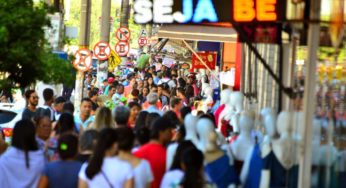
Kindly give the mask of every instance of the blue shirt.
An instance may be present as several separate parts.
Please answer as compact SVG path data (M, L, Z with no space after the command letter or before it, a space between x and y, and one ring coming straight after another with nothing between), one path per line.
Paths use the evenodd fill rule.
M161 117L163 114L163 112L157 109L158 108L152 105L150 105L147 109L146 111L149 113L158 113Z
M55 162L51 162L46 165L43 171L43 175L47 176L49 183L49 187L52 188L73 188L78 187L78 174L82 165L82 163L75 161L57 161Z
M86 129L89 125L90 123L94 122L94 116L90 116L87 120L83 122L81 119L79 114L77 115L75 115L74 118L76 129L78 133L80 130L80 126L81 124L83 128Z
M205 166L205 170L208 175L212 181L212 182L216 184L218 188L223 188L227 187L232 184L234 184L238 185L240 181L235 169L233 165L231 166L229 163L229 158L226 154L224 155L218 159L210 163Z

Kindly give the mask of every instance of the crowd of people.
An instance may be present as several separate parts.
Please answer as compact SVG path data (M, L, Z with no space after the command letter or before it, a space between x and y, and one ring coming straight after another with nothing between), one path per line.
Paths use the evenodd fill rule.
M79 108L79 112L75 112L75 106L67 99L61 96L55 97L53 90L48 88L43 91L44 106L38 107L39 96L35 90L26 90L25 95L27 105L22 114L22 119L15 124L12 134L12 143L5 148L1 145L0 164L0 187L105 187L144 187L160 188L177 187L226 187L230 185L239 183L238 179L220 178L213 175L217 169L205 167L205 155L187 135L184 121L186 116L193 116L196 121L207 120L215 127L215 121L213 115L201 111L194 115L190 114L194 108L194 103L200 93L200 89L194 75L183 77L177 76L177 70L168 68L163 66L161 71L156 71L155 67L150 67L143 71L135 70L127 75L124 81L118 76L110 75L104 82L103 87L97 88L92 76L86 76L85 85L89 96L82 99ZM167 155L170 146L175 146L175 154L173 158Z

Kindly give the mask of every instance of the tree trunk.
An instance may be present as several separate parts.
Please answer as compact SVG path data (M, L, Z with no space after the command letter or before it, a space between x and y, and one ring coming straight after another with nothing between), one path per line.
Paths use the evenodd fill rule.
M120 27L128 27L128 21L130 17L130 9L129 0L122 0L121 8L120 23Z

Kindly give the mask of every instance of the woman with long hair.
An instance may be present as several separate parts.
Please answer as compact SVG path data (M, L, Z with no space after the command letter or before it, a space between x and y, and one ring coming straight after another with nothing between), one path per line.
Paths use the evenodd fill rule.
M177 157L180 157L180 162L179 166L175 166L176 164L173 165L170 171L166 172L160 186L162 188L180 187L187 188L202 188L207 186L204 176L204 171L203 164L204 158L203 153L194 147L186 143L180 147L181 150L177 152Z
M35 138L36 130L34 124L29 120L19 120L15 125L13 131L12 142L12 146L8 148L6 152L0 156L0 187L26 187L30 188L37 187L38 182L42 171L44 167L44 156L43 151L39 149Z
M148 161L144 160L145 159L140 159L134 156L131 151L133 147L135 138L135 136L131 128L125 127L123 127L121 128L116 129L118 134L119 144L118 146L119 150L118 157L122 160L129 162L132 166L134 170L134 174L135 186L137 188L149 188L150 184L153 180L153 176L150 165L149 165Z
M97 143L94 149L93 156L90 158L89 163L84 163L79 173L79 188L97 188L101 187L108 188L115 188L119 187L124 188L132 188L134 180L133 178L134 174L132 167L129 163L119 159L116 155L118 152L118 139L117 130L110 128L106 128L101 131Z
M150 138L150 132L149 128L146 127L145 124L146 119L149 113L146 111L141 111L138 115L135 125L134 129L136 140L136 147L134 150L143 145L149 142Z
M54 130L51 136L48 140L47 147L47 153L49 161L56 161L60 159L58 152L58 140L61 134L67 133L76 134L76 129L73 115L69 113L63 113L60 117L54 128Z
M114 128L115 126L114 120L113 120L111 111L109 108L105 107L100 107L96 112L95 120L94 121L91 126L91 128L99 131L103 129L104 128Z

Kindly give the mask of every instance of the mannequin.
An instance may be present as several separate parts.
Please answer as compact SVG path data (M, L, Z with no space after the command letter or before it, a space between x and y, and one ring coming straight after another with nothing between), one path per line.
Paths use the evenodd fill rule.
M318 183L318 179L319 169L318 169L321 158L320 155L321 129L321 121L317 119L314 119L313 121L313 125L312 144L312 163L311 182L311 186L313 187L317 187Z
M215 114L216 125L219 131L220 131L221 127L220 128L221 122L221 115L223 112L226 106L226 104L228 104L230 96L232 91L231 90L227 88L227 89L222 90L220 94L220 105L216 111L215 110L214 116Z
M299 144L293 136L293 116L291 112L284 111L279 114L277 121L277 129L280 136L277 140L272 140L269 144L263 145L261 151L263 159L263 169L261 173L261 179L260 186L261 188L274 187L297 187L298 177L298 164Z
M204 92L204 98L205 96L204 102L208 107L212 107L214 101L213 100L213 90L210 86L209 83L208 86L205 87Z
M296 140L300 141L302 138L304 134L304 128L303 121L304 115L303 117L303 112L297 112L299 111L293 113L294 120L293 118L293 126L294 124L293 131L294 135L293 135Z
M208 142L209 134L214 131L214 126L212 121L208 119L204 118L200 119L197 122L196 129L197 127L197 133L199 137L199 141L197 145L197 148L203 152L205 153Z
M184 122L184 127L185 125L186 133L185 140L191 140L197 147L198 143L197 130L196 126L198 119L197 117L192 115L193 114L189 114L185 117Z
M254 121L253 120L250 113L245 111L240 114L239 123L240 130L240 134L236 140L230 145L231 149L232 152L235 158L235 166L239 176L242 169L243 164L247 157L251 152L254 146L254 143L251 137L251 131L253 128Z
M274 139L277 134L275 125L276 123L276 118L274 113L272 109L270 108L263 108L260 113L261 117L261 125L264 127L266 134L264 138L262 143L258 140L255 145L251 151L248 155L244 163L240 178L244 188L248 188L259 187L260 182L261 178L261 172L263 164L262 160L261 151L261 145L266 145L270 143L272 139Z
M205 170L206 172L214 183L219 187L236 187L237 184L239 184L239 179L233 165L228 164L229 159L227 155L218 145L217 142L217 132L213 131L209 133L209 137L205 152L204 154L205 158L206 165L205 166Z
M239 124L238 126L239 120L239 116L240 114L243 110L243 101L244 97L242 93L240 92L233 92L230 96L230 107L231 109L227 115L225 116L225 120L230 120L234 132L239 132Z
M184 124L186 132L185 140L191 140L194 145L197 146L199 142L197 137L196 126L198 118L190 113L191 114L186 115L185 119L184 120ZM168 171L170 168L173 162L174 156L176 152L178 145L179 144L175 142L170 144L167 149L166 162L166 170Z
M265 108L261 110L261 118L262 122L261 122L265 130L265 136L264 136L262 145L264 145L268 144L277 136L276 121L276 116L274 112L271 108Z

